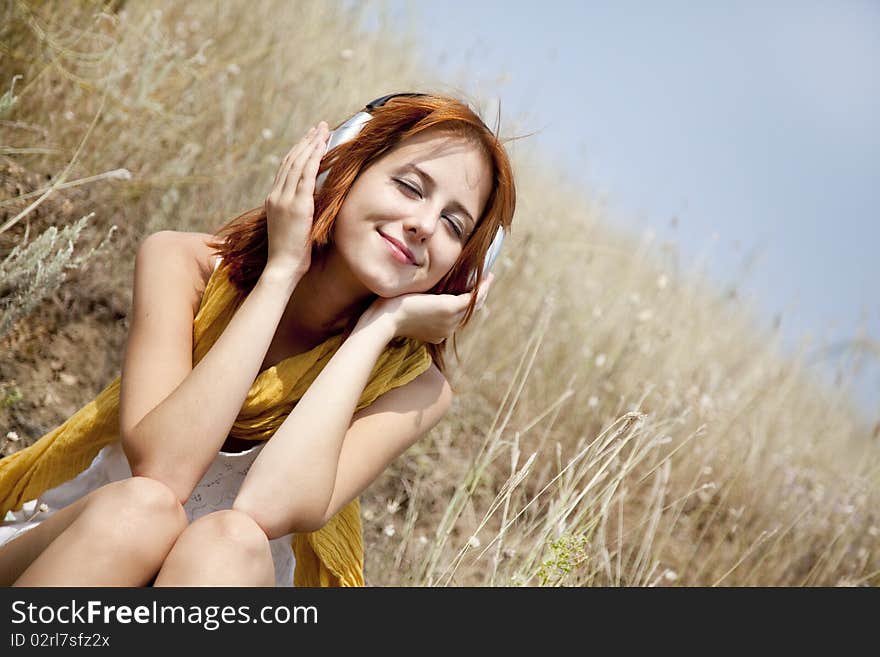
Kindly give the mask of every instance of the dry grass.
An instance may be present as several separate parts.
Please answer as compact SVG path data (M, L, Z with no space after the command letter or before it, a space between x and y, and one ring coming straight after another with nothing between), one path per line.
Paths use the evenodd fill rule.
M880 462L877 429L865 425L842 390L827 390L814 381L802 358L778 357L777 335L760 333L750 307L702 286L700 271L680 272L673 247L619 233L585 191L560 185L550 164L519 143L512 148L520 192L517 217L485 309L459 342L463 361L454 371L455 406L433 432L401 458L363 495L367 578L370 585L877 585L880 581ZM357 10L344 11L327 3L251 0L240 3L138 3L123 8L64 2L6 2L0 12L0 143L0 259L37 241L51 226L68 227L87 217L69 243L42 254L64 274L35 286L36 258L16 268L18 278L0 281L6 297L25 288L41 299L2 336L0 428L22 438L3 447L10 453L62 420L119 372L135 244L156 229L213 230L230 217L263 201L280 156L309 123L339 121L367 100L392 90L427 89L461 95L481 109L485 99L467 95L409 64L415 44L383 24L375 34L361 29ZM101 340L90 351L74 340L78 330ZM107 238L113 247L76 261ZM505 136L524 132L506 116Z

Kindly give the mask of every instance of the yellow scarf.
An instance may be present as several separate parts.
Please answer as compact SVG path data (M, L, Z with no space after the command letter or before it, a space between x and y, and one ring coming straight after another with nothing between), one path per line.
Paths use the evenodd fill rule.
M0 519L10 510L19 510L24 503L73 478L86 469L104 446L119 440L119 400L120 380L118 376L101 393L62 424L28 447L0 460ZM344 334L337 334L309 351L289 358L260 373L255 380L230 431L232 437L263 441L271 437L343 342ZM292 546L296 561L293 585L298 587L363 586L363 550L359 503L356 497L317 532L293 535ZM386 391L404 385L428 369L433 362L425 345L413 339L397 338L390 342L377 361L358 403L357 410L365 408ZM244 297L229 280L222 264L211 276L193 325L193 364L198 363L223 331Z

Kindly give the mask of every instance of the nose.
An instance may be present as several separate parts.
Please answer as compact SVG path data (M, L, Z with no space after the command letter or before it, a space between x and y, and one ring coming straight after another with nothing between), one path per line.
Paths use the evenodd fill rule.
M439 212L429 207L425 207L416 214L409 216L404 222L404 230L414 234L419 240L424 241L430 238L437 229L440 218Z

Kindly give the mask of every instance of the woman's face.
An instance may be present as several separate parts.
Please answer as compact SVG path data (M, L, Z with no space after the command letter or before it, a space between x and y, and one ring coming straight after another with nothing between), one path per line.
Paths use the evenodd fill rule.
M482 213L491 191L491 169L484 154L474 145L461 138L439 130L428 130L398 144L362 172L352 186L341 208L333 229L333 240L337 250L354 274L372 293L385 297L429 290L445 276L455 263ZM412 254L414 263L404 259L388 240L401 242Z

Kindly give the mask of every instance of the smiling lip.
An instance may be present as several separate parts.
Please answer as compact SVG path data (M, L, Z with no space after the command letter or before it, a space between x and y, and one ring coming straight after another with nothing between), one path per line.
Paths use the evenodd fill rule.
M391 247L394 254L401 256L405 259L407 264L417 265L412 254L407 247L396 240L380 232L379 234L388 242Z

